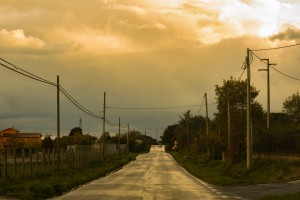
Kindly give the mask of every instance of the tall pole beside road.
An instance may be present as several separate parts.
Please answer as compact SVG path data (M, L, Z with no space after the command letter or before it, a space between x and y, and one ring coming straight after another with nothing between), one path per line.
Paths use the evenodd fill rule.
M120 149L121 145L120 147L120 130L121 126L120 117L119 118L119 127L118 132L119 130L118 135L118 145L119 155L121 151Z
M252 129L251 122L251 88L250 81L251 83L250 77L251 79L250 62L250 50L248 47L247 50L246 62L247 74L247 129L246 148L246 152L247 158L246 165L249 170L252 166L252 134L251 127Z
M269 59L261 59L261 61L266 61L267 63L266 62L267 66L267 69L259 69L259 71L267 71L267 133L270 133L270 73L269 75L270 67L271 65L275 65L277 64L272 64L269 63Z
M228 122L228 161L230 164L232 159L231 156L231 123L230 108L229 93L229 83L227 80L227 87L226 85L227 93L227 106Z
M207 140L207 152L209 160L210 158L210 153L209 142L210 144L209 139L209 132L208 117L208 112L207 99L207 95L206 93L204 94L205 98L206 113L206 126Z
M59 97L60 93L60 89L59 76L57 76L57 162L58 160L57 164L57 168L61 167L60 166L60 95Z
M105 151L106 141L105 130L106 116L105 117L106 111L105 112L106 106L106 92L104 92L104 96L103 107L103 127L102 140L102 144L103 148L102 146L103 160L105 157Z
M128 126L127 137L127 142L126 149L128 154L129 150L129 123L126 125Z

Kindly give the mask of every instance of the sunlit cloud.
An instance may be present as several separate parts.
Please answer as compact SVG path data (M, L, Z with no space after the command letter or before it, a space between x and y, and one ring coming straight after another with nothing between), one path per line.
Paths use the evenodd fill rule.
M23 29L12 30L10 31L5 29L1 29L3 30L0 30L0 42L2 46L3 49L5 45L8 48L35 48L40 49L44 47L45 45L45 43L41 40L32 36L26 36Z

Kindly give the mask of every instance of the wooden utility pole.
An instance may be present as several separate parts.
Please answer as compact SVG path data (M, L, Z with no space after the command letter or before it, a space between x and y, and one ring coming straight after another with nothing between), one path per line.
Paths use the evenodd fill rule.
M119 126L118 139L118 145L119 155L121 151L120 150L120 146L121 148L120 143L120 130L121 126L120 117L119 118Z
M105 130L106 116L105 117L106 111L105 112L106 106L106 92L104 92L104 96L103 107L103 127L102 140L102 144L103 148L102 146L103 160L105 157L105 152L106 148L105 150L106 145L106 141Z
M60 166L60 95L59 97L60 93L60 89L59 76L57 76L57 167L59 170Z
M129 150L129 123L126 125L128 126L127 137L127 142L126 149L128 154Z
M206 126L207 140L207 151L208 157L210 160L210 155L209 140L209 132L208 117L208 112L207 99L207 95L206 93L204 94L205 98L206 112Z
M251 87L250 82L251 84L250 76L251 78L250 72L251 74L250 67L250 50L248 47L247 50L246 62L247 72L247 129L246 148L246 152L247 158L246 165L249 170L252 166L252 134L251 127L252 129L251 122Z
M266 62L267 66L267 69L259 69L259 71L267 71L267 133L271 132L270 131L270 76L269 71L271 70L269 70L271 65L277 65L275 64L271 64L269 63L269 59L261 59L261 61L266 61L267 63Z
M231 156L231 123L230 108L229 93L229 83L227 80L226 90L227 88L227 105L228 121L228 161L230 164L232 159Z
M187 113L186 118L186 124L187 138L187 145L188 153L190 151L189 144L189 121L188 114L190 113Z

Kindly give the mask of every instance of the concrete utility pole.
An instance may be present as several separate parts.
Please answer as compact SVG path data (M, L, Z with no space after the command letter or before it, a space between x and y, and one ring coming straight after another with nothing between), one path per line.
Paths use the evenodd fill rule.
M103 109L103 131L102 136L103 142L102 146L103 144L102 150L103 148L103 160L105 157L105 151L106 141L105 130L106 116L105 117L106 111L105 112L106 106L106 92L104 92L104 96Z
M210 154L209 141L209 132L208 117L208 112L207 99L207 95L205 92L204 96L205 98L206 112L206 125L207 139L208 139L207 142L207 150L208 158L210 158Z
M269 59L261 59L261 61L266 61L267 63L266 62L267 66L267 69L259 69L259 71L267 71L267 133L271 132L270 131L270 77L269 72L270 66L275 65L277 64L271 64L269 63Z
M58 170L60 167L60 95L59 97L60 93L60 89L59 76L57 76L57 162L58 160L57 165Z
M251 90L250 81L251 83L250 76L251 78L250 72L251 74L250 67L250 50L248 47L247 49L246 63L247 71L247 129L246 148L247 159L246 163L247 167L249 170L252 166L252 134L251 127L252 129L251 122Z

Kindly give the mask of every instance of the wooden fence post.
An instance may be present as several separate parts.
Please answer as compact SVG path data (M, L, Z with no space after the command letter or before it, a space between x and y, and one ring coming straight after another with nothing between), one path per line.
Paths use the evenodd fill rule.
M45 162L46 158L45 153L45 149L42 149L43 159L42 163L43 167L43 172L47 171L45 169Z
M48 174L50 171L50 149L48 149L48 163L47 161L48 167Z
M36 174L38 171L39 157L39 151L40 150L36 149Z
M30 170L29 168L29 175L32 176L32 150L30 147L29 152L29 157L30 161L29 166Z
M25 173L25 151L26 150L22 149L22 175L26 174Z
M14 177L16 177L17 172L16 168L17 164L16 159L16 148L14 148Z
M8 176L7 171L7 151L5 148L4 153L4 179L7 179Z

